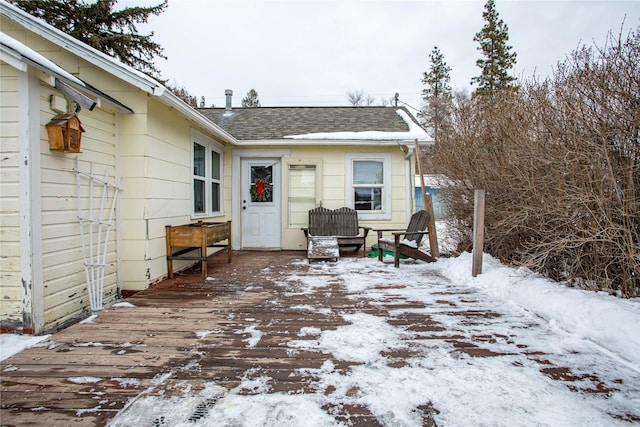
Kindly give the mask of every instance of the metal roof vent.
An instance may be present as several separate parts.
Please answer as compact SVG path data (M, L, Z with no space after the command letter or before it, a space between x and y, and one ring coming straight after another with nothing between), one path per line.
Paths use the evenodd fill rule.
M226 102L226 110L229 111L232 109L232 98L233 92L231 89L227 89L225 90Z

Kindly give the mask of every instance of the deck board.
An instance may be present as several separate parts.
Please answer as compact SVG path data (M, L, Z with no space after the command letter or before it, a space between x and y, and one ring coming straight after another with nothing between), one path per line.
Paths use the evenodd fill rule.
M494 319L498 314L490 310L466 309L447 302L448 292L435 293L437 299L427 309L423 303L384 295L385 287L402 288L402 284L381 286L379 296L374 300L347 293L338 276L329 268L311 268L304 252L240 252L229 263L223 254L208 260L208 278L202 278L199 269L176 273L174 277L126 299L132 306L111 307L101 311L94 321L74 325L56 333L45 344L31 348L0 362L1 425L104 426L130 404L143 396L180 397L188 391L194 396L212 382L239 395L259 393L242 385L249 379L269 378L269 393L331 395L335 390L320 381L319 371L328 360L336 374L346 374L359 367L361 363L338 360L330 354L294 346L291 342L314 344L318 331L329 331L347 325L344 315L362 313L384 317L387 323L410 333L412 342L405 347L385 351L383 355L390 367L406 367L418 349L437 341L455 357L463 354L473 357L493 357L501 354L482 349L484 341L507 338L499 335L471 337L435 321L428 313L447 313L448 317L470 325L482 319ZM376 426L382 424L363 405L327 403L322 409L339 423L354 426ZM438 410L427 400L416 409L423 426L436 426L433 416ZM283 286L304 275L312 276L319 285L314 291ZM196 419L215 401L200 398L191 416ZM143 425L165 425L161 419L151 419ZM530 356L525 346L517 349L525 359ZM317 333L301 333L304 328L311 329Z
M325 354L289 348L286 344L291 340L314 339L297 334L302 328L312 326L326 331L346 324L339 313L353 309L353 301L336 291L331 298L331 277L327 275L328 285L323 295L307 294L281 294L276 282L277 271L265 275L263 271L279 257L278 264L304 258L304 253L261 254L239 270L243 256L240 252L231 264L222 264L217 256L210 260L208 280L202 278L195 272L180 273L155 287L129 297L126 301L132 305L106 308L92 321L74 325L57 333L44 345L32 348L1 362L2 424L46 424L102 426L131 400L142 393L165 396L178 390L187 382L196 389L209 380L231 389L238 386L247 373L257 369L272 378L272 392L315 392L309 374L300 374L301 370L319 369L328 358ZM364 425L375 425L369 415L352 413L351 420ZM251 326L259 326L262 335L254 345L249 345ZM310 307L331 307L334 312L324 314L311 311ZM336 361L336 369L346 369L353 364ZM341 407L341 417L349 415Z

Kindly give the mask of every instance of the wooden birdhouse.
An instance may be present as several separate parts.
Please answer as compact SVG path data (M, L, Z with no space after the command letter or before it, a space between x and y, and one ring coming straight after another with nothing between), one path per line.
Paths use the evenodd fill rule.
M80 151L82 134L84 130L78 117L74 114L58 114L52 118L50 122L46 125L48 136L50 150L74 153L79 153Z

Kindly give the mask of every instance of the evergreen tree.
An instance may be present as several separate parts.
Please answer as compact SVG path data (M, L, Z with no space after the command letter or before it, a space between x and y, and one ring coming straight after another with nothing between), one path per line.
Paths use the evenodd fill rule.
M154 66L153 61L155 57L167 58L162 54L163 48L152 40L153 32L148 35L137 34L136 24L147 22L149 15L159 15L167 8L167 0L155 6L145 7L128 7L118 11L112 10L118 0L99 0L87 3L83 0L9 0L14 4L28 13L44 20L51 25L79 40L154 78L159 79L159 70Z
M450 109L452 101L452 89L450 85L450 74L451 69L444 60L444 56L436 45L429 55L430 67L428 72L424 72L421 81L426 86L422 91L422 95L424 104L418 116L426 127L430 130L435 141L437 140L439 130L447 119Z
M242 100L241 103L242 107L248 107L250 108L261 107L260 100L259 102L258 96L258 92L253 89L252 88Z
M476 34L473 40L479 43L478 49L482 52L484 58L478 59L475 64L482 69L481 75L471 79L471 84L479 84L474 94L492 94L500 90L514 87L513 82L517 79L509 74L509 70L512 69L516 62L516 53L511 51L512 47L507 44L509 38L508 33L508 27L499 16L495 8L494 0L488 0L484 8L483 17L486 22L481 31Z

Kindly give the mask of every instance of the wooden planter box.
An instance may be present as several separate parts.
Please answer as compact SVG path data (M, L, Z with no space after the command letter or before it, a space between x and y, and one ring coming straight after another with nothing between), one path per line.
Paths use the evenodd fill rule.
M228 257L228 262L231 262L232 255L231 248L231 221L218 223L212 222L204 222L200 221L196 223L174 226L165 226L166 232L166 242L168 274L169 278L173 278L173 260L186 260L201 261L202 278L207 277L207 260L218 252L207 256L207 248L211 247L227 249ZM186 255L195 250L199 250L199 256L191 255ZM227 243L218 244L223 241Z

